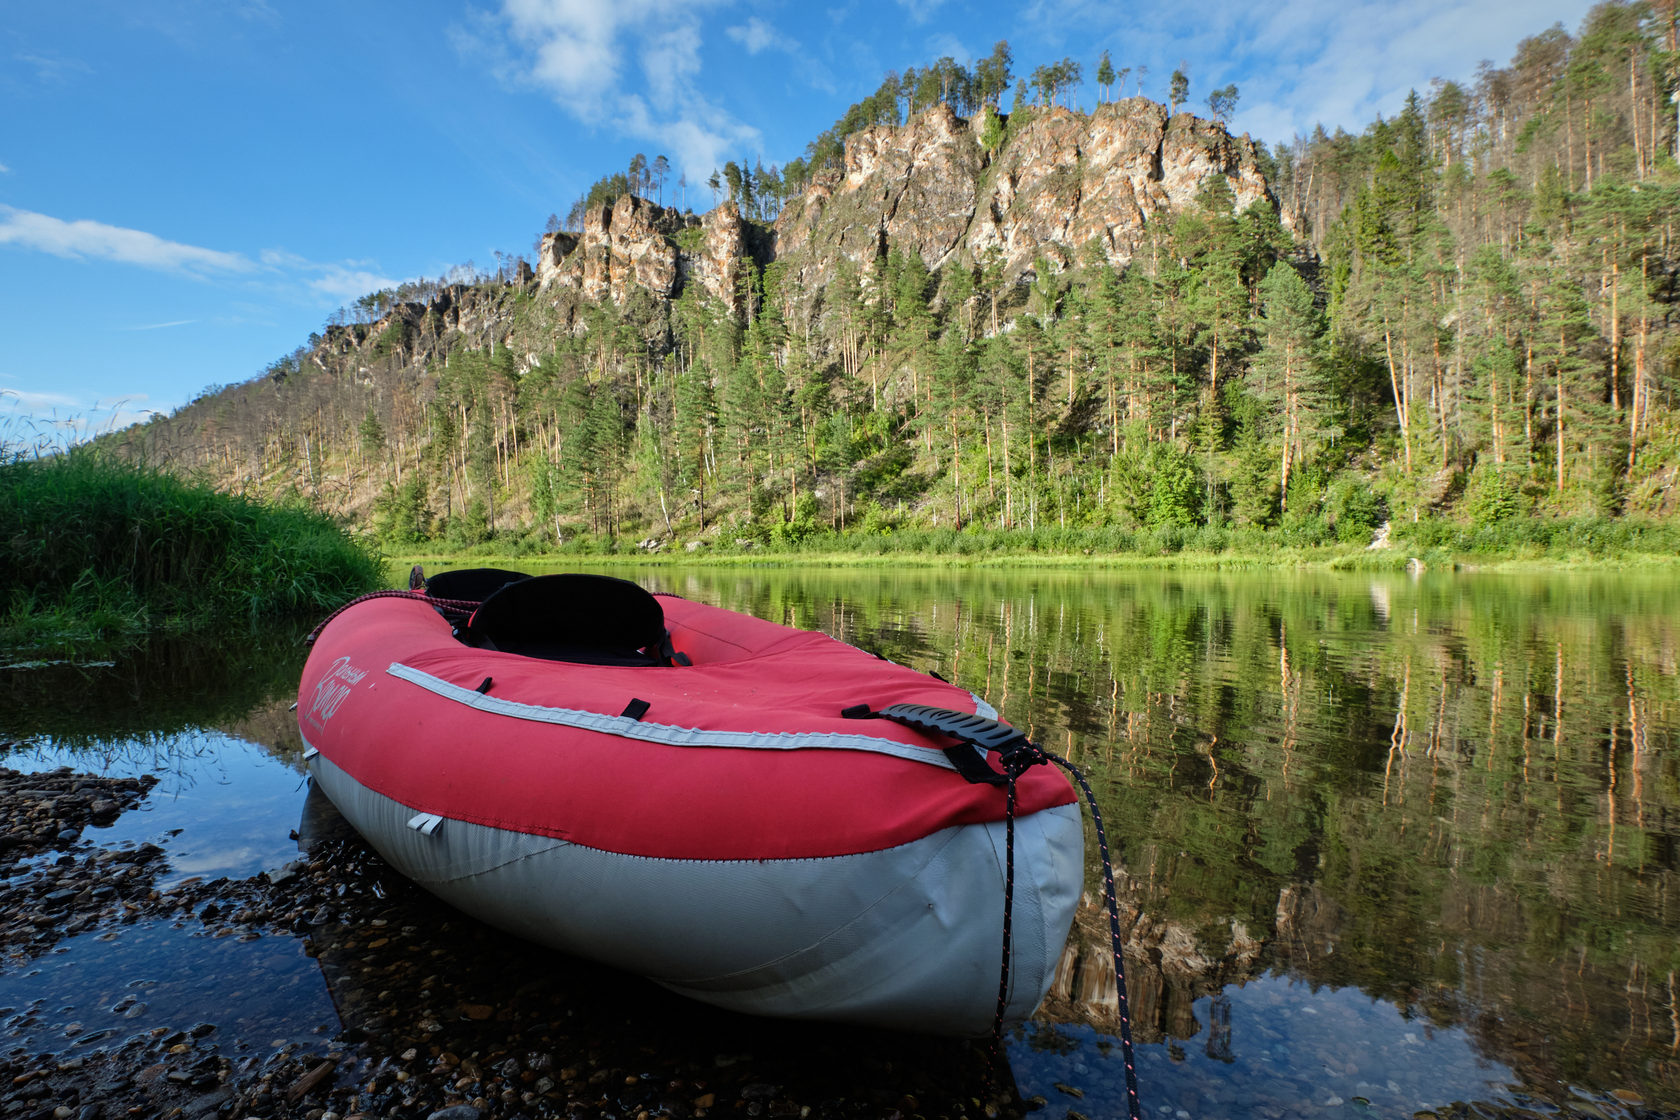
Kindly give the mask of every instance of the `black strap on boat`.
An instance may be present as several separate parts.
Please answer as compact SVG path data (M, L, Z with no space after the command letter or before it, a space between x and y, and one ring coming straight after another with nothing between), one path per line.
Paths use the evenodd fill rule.
M640 721L646 714L651 706L650 702L639 698L632 698L620 715L635 721Z
M939 733L958 740L957 744L943 749L943 753L962 777L972 784L1007 785L1011 780L1009 773L991 768L987 760L987 752L995 750L1005 762L1018 750L1032 745L1021 732L1005 723L975 714L923 704L901 703L889 705L877 711L865 704L844 709L841 714L848 719L883 718L921 730Z
M917 704L894 704L872 712L866 704L844 710L845 718L884 718L926 731L934 731L959 740L959 745L944 752L969 782L1005 786L1006 860L1002 960L990 1050L995 1071L1005 1068L1002 1039L1008 1003L1013 931L1014 841L1018 778L1034 765L1053 763L1068 773L1080 791L1090 812L1098 841L1104 878L1104 899L1109 916L1129 1120L1143 1120L1136 1075L1117 897L1109 848L1098 803L1085 776L1074 764L1030 741L1026 735L1007 724L971 713ZM1001 772L989 766L984 752L998 751Z

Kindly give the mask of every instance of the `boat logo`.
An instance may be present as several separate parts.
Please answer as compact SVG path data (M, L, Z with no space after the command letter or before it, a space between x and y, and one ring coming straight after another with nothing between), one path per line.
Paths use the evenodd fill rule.
M335 714L354 686L366 677L368 671L355 668L347 656L336 659L316 684L312 701L306 717L313 726L320 728Z

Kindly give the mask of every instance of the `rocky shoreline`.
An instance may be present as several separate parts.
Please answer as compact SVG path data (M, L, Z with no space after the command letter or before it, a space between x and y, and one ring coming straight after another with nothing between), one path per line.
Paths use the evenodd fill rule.
M981 1049L964 1043L762 1022L701 1009L640 980L524 947L442 907L392 872L353 835L308 838L303 859L249 879L186 880L166 886L167 854L153 843L102 849L83 834L141 803L154 780L98 777L70 772L24 773L0 767L0 947L8 971L23 967L74 935L101 937L142 922L176 923L208 938L299 938L320 967L340 1019L326 1035L282 1040L231 1038L225 1024L153 1022L141 998L126 996L109 1010L135 1029L77 1036L77 1025L50 1022L52 1007L0 1008L0 1117L100 1120L129 1116L340 1120L373 1116L437 1120L568 1117L996 1117L1023 1111L1011 1094L989 1091ZM75 1042L44 1054L16 1044L32 1027ZM645 1057L639 1066L621 1064L626 1053Z
M133 931L165 928L180 937L261 941L312 957L331 1003L322 1021L275 1037L249 1026L239 999L273 1002L287 997L245 976L216 977L234 1005L216 1021L174 1021L168 1011L148 1008L146 990L131 990L98 1009L99 1021L84 1024L58 994L0 1010L0 1120L112 1120L116 1117L452 1120L784 1118L991 1118L1042 1115L1085 1119L1084 1098L1114 1095L1095 1069L1083 1086L1056 1084L1056 1102L992 1085L982 1044L731 1016L674 996L643 980L517 942L443 906L386 867L316 793L304 807L298 861L249 879L174 879L167 850L149 842L101 845L86 834L143 805L154 779L97 777L65 770L29 774L0 767L0 973L28 975L74 939L118 941ZM1674 1120L1631 1103L1625 1108L1463 1104L1435 1110L1426 1120L1537 1120L1547 1118ZM195 959L154 962L157 969L212 969ZM1054 1044L1051 1031L1028 1040L1032 1047Z

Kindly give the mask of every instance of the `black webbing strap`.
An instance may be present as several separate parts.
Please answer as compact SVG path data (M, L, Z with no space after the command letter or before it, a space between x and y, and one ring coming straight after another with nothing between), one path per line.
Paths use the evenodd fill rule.
M1003 786L1010 782L1010 774L993 769L988 762L986 753L996 750L1006 769L1019 752L1030 749L1032 745L1022 732L1000 721L975 714L923 704L900 703L873 710L866 704L845 709L841 714L846 718L883 718L924 731L936 732L958 740L957 744L944 749L944 754L961 776L970 783Z

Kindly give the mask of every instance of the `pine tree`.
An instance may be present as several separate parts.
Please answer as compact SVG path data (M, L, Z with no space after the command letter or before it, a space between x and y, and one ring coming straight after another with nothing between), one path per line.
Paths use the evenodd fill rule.
M1261 286L1263 310L1259 331L1261 343L1251 366L1248 382L1252 394L1267 404L1276 423L1279 460L1278 487L1286 511L1292 471L1305 461L1308 452L1329 425L1330 413L1322 351L1323 324L1311 291L1292 266L1282 260L1272 266Z

